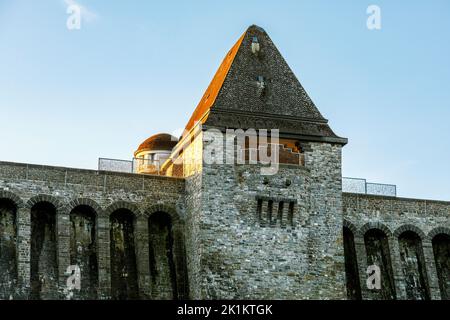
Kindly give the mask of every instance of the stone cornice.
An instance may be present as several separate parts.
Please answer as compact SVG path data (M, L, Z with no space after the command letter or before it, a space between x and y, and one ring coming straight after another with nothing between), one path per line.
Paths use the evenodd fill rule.
M260 114L252 114L244 112L240 112L218 109L211 109L208 116L203 126L203 129L212 128L217 128L223 130L228 128L239 129L246 129L250 128L259 129L279 129L280 137L287 138L291 138L306 141L326 142L344 145L349 141L345 138L342 138L336 135L327 124L327 120L315 120L303 118L296 118L276 115Z

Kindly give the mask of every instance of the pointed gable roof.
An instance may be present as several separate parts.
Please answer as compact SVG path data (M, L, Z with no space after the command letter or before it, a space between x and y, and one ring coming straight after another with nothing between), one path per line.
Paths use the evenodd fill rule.
M281 133L300 135L308 139L327 138L324 140L343 144L347 143L347 139L336 136L328 125L326 120L321 114L265 31L260 27L252 25L243 34L227 54L186 126L186 132L190 131L198 121L207 126L226 128L247 128L264 129L278 128ZM257 53L253 52L251 43L256 41L259 43L260 49ZM265 88L261 91L260 85L262 79Z
M196 108L193 113L186 127L186 131L189 131L194 125L198 121L200 121L213 105L220 91L238 50L245 35L245 32L229 51L225 57L222 62L205 92Z

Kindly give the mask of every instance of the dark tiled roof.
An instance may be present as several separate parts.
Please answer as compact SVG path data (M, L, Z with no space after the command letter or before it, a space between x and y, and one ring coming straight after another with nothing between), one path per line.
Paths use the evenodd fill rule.
M265 31L259 27L254 25L249 27L233 46L224 59L185 128L185 133L190 131L198 121L207 126L219 128L236 128L279 129L281 134L295 134L307 138L309 137L345 144L346 140L335 135L320 112L311 99ZM256 54L252 50L252 44L255 40L259 43L260 49ZM264 83L263 90L261 91L261 78Z
M229 51L223 60L212 80L199 103L193 113L185 129L188 133L190 131L196 122L200 121L207 111L212 107L214 103L231 66L234 59L244 37L246 33L244 33L235 44Z

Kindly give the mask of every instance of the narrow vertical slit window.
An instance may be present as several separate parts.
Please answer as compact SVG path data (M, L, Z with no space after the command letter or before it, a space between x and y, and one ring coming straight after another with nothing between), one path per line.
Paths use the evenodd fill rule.
M283 212L284 202L282 201L279 202L278 211L278 219L281 227L282 226L286 223L285 222L283 219Z
M262 223L262 201L261 199L257 199L257 218L260 223Z
M293 228L294 224L294 202L290 202L289 205L288 224L289 223Z
M268 203L268 207L267 216L268 224L270 225L272 224L273 204L273 200L269 200Z

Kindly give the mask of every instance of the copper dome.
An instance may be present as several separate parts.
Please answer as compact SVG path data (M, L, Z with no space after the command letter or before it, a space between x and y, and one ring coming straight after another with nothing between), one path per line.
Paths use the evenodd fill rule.
M159 150L170 151L171 151L178 142L178 140L174 137L169 134L165 134L163 133L161 134L157 134L152 136L144 141L138 148L135 152L135 156L139 153L143 151Z

